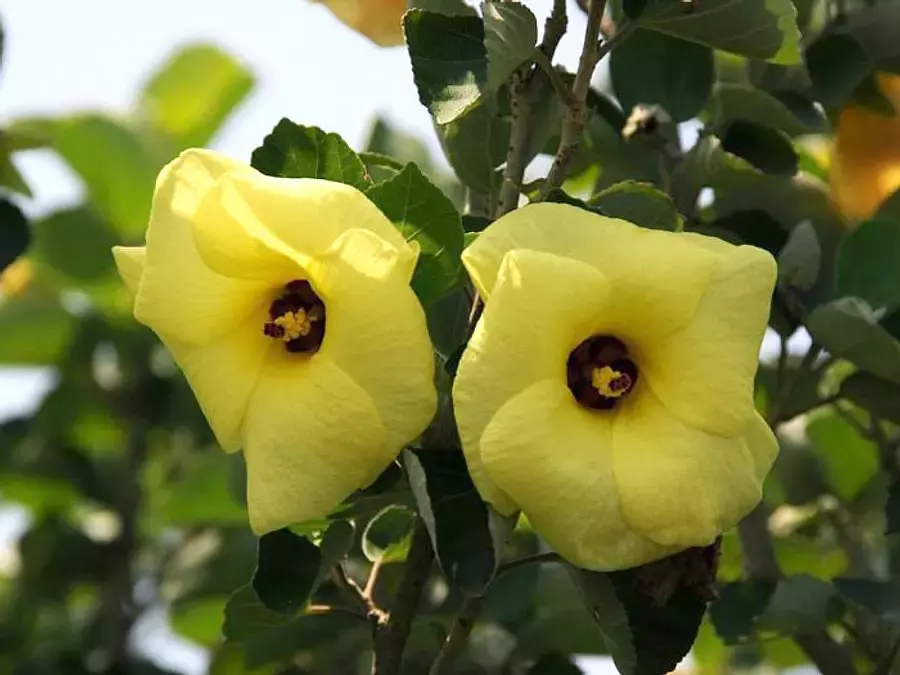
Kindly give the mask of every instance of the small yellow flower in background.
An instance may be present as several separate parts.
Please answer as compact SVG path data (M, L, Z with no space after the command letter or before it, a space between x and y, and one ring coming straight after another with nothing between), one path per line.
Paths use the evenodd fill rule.
M403 44L402 16L407 11L407 0L312 0L325 4L337 18L351 28L364 35L380 46L395 46Z
M895 114L890 116L859 106L848 106L840 111L835 136L835 145L830 167L830 178L833 199L842 214L856 220L864 220L872 216L884 200L900 187L900 75L878 74L877 81L882 93L895 109Z
M13 297L23 293L29 286L33 278L33 273L30 261L24 258L20 258L0 272L0 296Z
M120 274L135 296L134 317L157 332L185 374L222 448L230 453L243 447L248 471L248 506L252 529L259 534L325 515L354 491L371 483L409 441L422 433L434 414L433 357L423 311L408 283L418 256L381 212L355 187L320 180L271 178L211 151L189 150L165 168L158 178L145 246L113 249Z
M611 570L636 566L690 547L707 545L754 507L761 498L761 485L777 453L776 439L753 407L753 384L776 273L773 257L758 248L733 245L701 235L648 230L566 205L543 203L516 210L493 223L463 254L463 262L487 305L460 363L453 393L456 417L470 472L482 496L504 515L523 510L535 530L565 558L588 569Z

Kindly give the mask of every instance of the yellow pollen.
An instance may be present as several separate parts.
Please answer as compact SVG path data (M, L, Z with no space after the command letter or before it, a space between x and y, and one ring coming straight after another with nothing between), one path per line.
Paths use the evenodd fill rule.
M311 322L319 319L315 312L311 312L312 315L308 315L306 311L302 308L277 317L274 321L275 324L283 329L284 333L281 339L287 342L309 334L312 328Z
M623 396L629 389L632 383L632 379L628 374L620 372L609 366L603 366L599 368L594 368L592 372L591 383L594 388L602 395L610 398L617 398Z

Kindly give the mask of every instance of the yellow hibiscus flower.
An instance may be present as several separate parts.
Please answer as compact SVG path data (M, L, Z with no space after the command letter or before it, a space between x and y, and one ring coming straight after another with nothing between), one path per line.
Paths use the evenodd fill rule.
M423 431L434 414L433 357L423 312L408 283L418 256L388 220L360 191L346 185L321 180L272 178L211 151L189 150L163 170L157 182L145 247L117 247L114 252L120 274L135 296L134 316L157 333L184 372L222 448L231 453L243 447L248 471L248 507L252 529L259 534L324 515L354 491L370 484L407 443Z
M407 0L313 0L322 3L342 22L354 30L364 35L380 46L395 46L403 44L402 16L407 11Z
M881 203L896 190L900 189L900 76L885 74L877 74L877 82L882 93L895 109L894 116L882 114L861 106L852 105L844 108L839 113L835 136L834 151L830 164L830 178L833 199L841 213L854 220L864 220L874 215Z
M504 515L523 510L535 530L566 559L588 569L609 570L633 567L690 547L708 545L760 501L761 485L777 453L777 443L766 422L755 412L752 395L759 347L766 326L776 270L772 256L758 248L733 245L701 235L648 230L566 205L545 203L527 206L498 219L463 253L463 263L487 305L459 365L453 392L456 417L470 472L481 495Z

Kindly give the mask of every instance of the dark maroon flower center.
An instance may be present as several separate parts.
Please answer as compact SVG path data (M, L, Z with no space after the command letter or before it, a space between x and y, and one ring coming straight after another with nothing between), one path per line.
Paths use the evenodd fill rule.
M567 361L567 385L580 404L590 409L601 410L612 409L619 400L630 392L638 381L638 369L629 356L626 346L619 339L609 336L594 336L584 341L572 351Z
M283 341L288 352L293 353L312 353L318 351L324 338L326 317L325 306L308 281L302 280L295 280L286 284L280 295L273 301L269 309L269 319L264 325L263 331L266 336Z

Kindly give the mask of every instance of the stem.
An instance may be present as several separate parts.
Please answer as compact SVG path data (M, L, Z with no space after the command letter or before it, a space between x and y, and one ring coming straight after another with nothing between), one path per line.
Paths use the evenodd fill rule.
M388 616L378 628L376 632L374 657L372 675L395 675L399 673L403 654L410 632L413 618L416 613L424 587L429 575L434 557L429 535L422 519L417 516L405 568L405 573L396 592L396 598Z
M596 65L619 42L625 39L634 28L629 24L624 24L615 35L601 44L599 41L601 21L605 10L606 0L590 0L588 8L587 22L581 56L572 89L572 100L567 109L559 146L544 188L544 196L553 189L561 186L565 179L572 159L579 145L586 122L587 114L587 96Z
M562 563L563 559L556 553L552 552L544 552L521 557L500 565L497 570L495 577L504 574L520 567L532 564L549 563Z
M784 408L793 390L804 376L813 368L816 359L822 351L822 348L815 344L812 344L799 365L788 381L781 383L773 404L767 415L767 421L773 429L782 422L787 420L782 418Z
M498 215L501 216L517 208L521 185L528 159L528 149L531 133L531 106L528 95L529 81L526 68L522 68L513 73L510 93L511 125L510 140L499 198Z
M571 105L574 100L572 93L566 82L564 82L556 68L554 68L550 60L541 49L535 48L533 56L535 63L540 68L542 73L547 77L561 101L566 105Z
M428 675L444 675L451 672L451 668L460 655L482 609L484 602L484 596L479 595L468 598L455 620L450 632L430 670Z
M333 605L316 604L314 605L308 605L305 610L305 613L311 615L321 615L335 613L347 614L363 621L368 621L368 617L352 608Z

